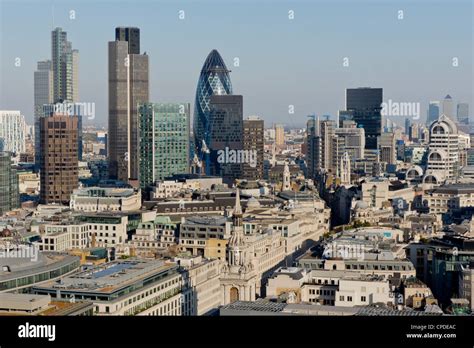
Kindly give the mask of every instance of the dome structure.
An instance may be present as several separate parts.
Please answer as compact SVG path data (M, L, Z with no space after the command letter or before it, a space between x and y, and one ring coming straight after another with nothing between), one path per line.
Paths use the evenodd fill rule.
M247 209L255 209L260 208L260 202L254 197L252 197L248 199L247 204Z

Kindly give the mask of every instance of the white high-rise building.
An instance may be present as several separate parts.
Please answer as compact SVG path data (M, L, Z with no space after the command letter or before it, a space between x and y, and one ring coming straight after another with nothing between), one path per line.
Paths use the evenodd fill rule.
M459 168L459 151L460 145L458 129L455 122L450 118L445 115L441 115L438 120L432 123L430 127L430 135L428 153L427 168L423 182L429 184L439 184L449 179L455 178L457 176Z
M18 111L10 111L0 111L0 138L3 144L3 150L11 152L18 154L26 151L26 125L24 116Z

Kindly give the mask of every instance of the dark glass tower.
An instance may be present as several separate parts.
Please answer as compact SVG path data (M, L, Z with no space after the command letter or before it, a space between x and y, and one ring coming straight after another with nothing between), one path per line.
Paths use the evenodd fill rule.
M135 27L117 27L115 30L115 35L116 41L127 41L129 46L129 54L140 54L140 29Z
M206 169L206 174L210 175L221 176L225 183L232 184L234 180L240 177L242 168L241 163L237 160L237 156L233 159L229 156L225 156L224 153L230 154L230 151L238 151L244 149L243 142L243 97L240 95L212 95L210 99L210 132L208 145L210 152L210 158L209 165Z
M135 28L116 28L116 36L120 36L116 40L108 43L108 85L109 95L108 144L109 174L111 179L117 179L121 181L137 180L139 176L138 121L138 104L149 102L149 62L148 55L136 53L135 47L139 47L139 30ZM127 36L131 41L124 41Z
M210 141L210 99L212 95L225 95L232 94L232 87L229 72L222 58L217 50L212 50L206 59L200 73L196 93L194 116L193 126L195 147L198 158L205 161L206 174L209 174L210 160L209 154L203 151L203 144L208 148Z
M381 132L381 128L382 118L381 113L383 97L383 88L367 88L346 89L346 110L353 112L353 119L357 124L358 127L364 128L366 140L366 149L377 149L377 139Z

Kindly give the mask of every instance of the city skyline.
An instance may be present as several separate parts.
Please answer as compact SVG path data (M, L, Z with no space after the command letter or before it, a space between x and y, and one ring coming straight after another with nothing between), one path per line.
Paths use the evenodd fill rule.
M421 102L421 121L425 120L429 101L442 99L447 93L452 96L455 104L463 102L473 105L472 70L472 36L470 32L472 6L469 1L455 1L451 3L436 3L431 7L419 6L425 1L395 3L391 2L373 7L369 1L354 5L345 1L336 1L339 7L322 0L312 4L301 1L294 3L283 1L270 8L266 2L260 3L250 11L245 11L250 5L244 1L222 7L214 1L184 2L176 4L161 1L139 2L151 10L144 14L128 1L121 2L120 10L102 2L87 3L66 2L54 2L54 27L58 26L68 33L68 38L81 53L79 68L80 101L96 103L96 118L84 122L106 125L108 116L107 105L107 44L115 27L125 25L141 28L141 50L150 56L150 101L162 102L194 101L195 89L202 61L212 49L217 49L230 70L235 94L244 95L244 116L259 115L268 124L283 123L290 127L303 127L309 114L337 116L338 110L344 109L345 89L366 86L384 88L384 101ZM20 110L31 125L33 117L33 89L32 76L38 61L49 59L52 8L48 2L38 4L26 1L18 2L2 1L2 33L1 104L3 109ZM19 13L28 14L33 10L39 14L24 28L15 28L15 35L8 35L11 23ZM373 31L368 24L354 26L356 15L361 12L373 15L371 25L384 24ZM219 25L240 12L246 12L246 27L237 22L235 26ZM216 14L215 25L218 29L204 34L211 24L201 20L206 10ZM337 29L326 33L324 37L316 34L329 19L337 19ZM441 18L454 15L459 19L448 26L439 25ZM146 18L151 15L168 30L161 30L159 25L150 25ZM101 21L93 21L102 9L111 15ZM458 67L451 66L453 57L458 58ZM399 9L403 9L403 20L397 17ZM21 58L20 66L15 66L15 58ZM314 23L314 30L307 30L309 23ZM187 45L179 45L179 39L186 40ZM41 29L27 31L30 25ZM349 66L344 67L344 58L348 58ZM184 11L184 19L180 19L180 11ZM347 40L349 32L355 39ZM291 105L295 114L288 113ZM289 11L295 11L291 20ZM282 45L273 45L277 39ZM88 25L81 25L82 19ZM314 44L307 44L310 38Z
M473 0L64 0L0 0L0 318L6 322L3 338L7 344L48 342L83 344L94 343L139 345L146 338L156 343L155 325L165 328L159 339L176 337L185 344L221 345L229 340L228 327L218 328L224 320L242 320L242 332L231 339L248 346L250 336L261 346L275 341L297 347L299 337L316 328L325 333L337 326L343 328L345 335L322 334L307 341L313 344L402 342L455 344L473 340L465 321L474 317L474 151ZM169 316L213 316L216 326L209 340L198 322L183 336L183 325ZM292 334L264 333L259 325L249 325L251 318L293 328ZM77 335L77 327L90 326L90 335ZM127 335L134 322L141 324L133 335ZM109 321L116 330L106 334Z

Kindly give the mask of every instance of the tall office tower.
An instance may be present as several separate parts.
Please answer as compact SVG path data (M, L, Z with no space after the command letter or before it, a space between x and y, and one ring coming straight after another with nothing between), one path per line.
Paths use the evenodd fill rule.
M332 163L332 167L340 177L342 171L341 164L341 160L345 153L348 153L349 157L352 161L358 160L364 158L365 144L365 133L363 128L357 128L355 121L345 120L340 128L336 128L334 131L334 135L332 138L332 153L331 157Z
M194 114L193 127L195 149L197 157L201 160L201 162L205 161L204 166L206 174L210 174L210 158L208 150L210 139L210 100L212 95L225 95L232 94L232 87L229 72L222 58L217 50L212 50L207 57L201 70L197 85Z
M336 125L334 121L330 120L320 121L319 128L320 126L321 147L321 168L329 171L334 172L336 168L333 165L332 147L333 143L332 139L335 134L335 127Z
M210 175L223 176L223 181L230 184L241 175L242 163L248 161L243 151L243 97L239 95L212 95L210 99L210 139L209 143L210 159Z
M408 118L406 118L405 121L405 134L408 135L409 135L409 132L411 124L411 120Z
M115 30L115 37L116 41L124 41L128 42L129 46L129 50L128 50L130 54L140 54L140 29L135 27L117 27Z
M78 117L62 114L54 114L48 117L40 117L40 124L41 159L40 193L40 202L44 204L56 203L63 204L69 203L71 193L78 187Z
M346 110L353 111L353 119L357 124L357 126L365 129L366 143L366 149L377 149L377 139L381 132L381 125L382 119L381 112L382 108L383 92L383 88L372 88L368 87L366 88L346 89Z
M79 97L78 84L78 72L79 50L73 50L71 42L67 41L67 33L57 26L52 32L52 61L53 83L53 102L55 103L60 101L77 102Z
M387 133L382 133L379 138L379 142L380 160L381 162L385 162L388 164L396 164L396 141L395 136L393 132Z
M278 124L274 126L275 132L275 142L277 146L283 146L285 143L285 138L284 129L283 125L279 124Z
M423 182L431 184L439 184L443 182L447 179L455 178L458 174L459 166L459 137L456 123L450 118L445 115L441 115L437 121L433 122L430 128L430 138L428 150L427 164L427 168Z
M110 178L124 181L131 180L137 180L139 176L138 161L139 154L138 145L138 111L137 107L139 103L147 103L149 99L149 60L146 54L133 53L139 45L139 36L129 35L134 41L132 45L122 39L114 41L108 43L108 80L109 97L108 140L109 172ZM128 28L119 28L123 30ZM129 29L133 31L134 27Z
M306 142L307 143L306 150L306 158L307 172L306 174L309 179L315 179L319 172L321 168L320 160L321 152L321 141L320 141L318 120L314 116L307 121Z
M440 114L440 102L438 101L430 101L427 112L427 125L428 127L439 118Z
M420 137L419 132L419 126L417 123L413 123L415 124L410 125L409 129L408 134L410 141L418 142L416 141L418 141Z
M139 180L141 189L145 189L153 184L157 181L176 174L182 174L189 173L190 123L190 103L173 104L169 103L145 103L139 105Z
M467 103L458 103L457 106L457 119L460 124L463 124L468 125L469 123L469 104Z
M342 127L335 129L334 132L335 138L333 142L333 167L337 167L340 172L340 159L346 151L352 161L364 158L365 142L365 132L363 128L357 128L355 121L343 121Z
M456 122L455 115L454 117L454 112L453 101L450 95L447 95L442 102L442 114L446 115L447 117Z
M35 164L39 169L40 155L40 148L39 143L40 139L39 134L39 119L43 114L43 105L53 103L53 79L52 62L48 60L37 62L37 71L34 72L34 123L35 145Z
M243 148L250 157L251 155L250 161L245 162L242 167L242 178L249 180L259 180L263 179L264 171L263 163L264 161L264 120L259 118L258 116L251 116L243 120Z
M79 52L76 48L71 51L72 61L72 78L71 76L72 83L72 100L70 101L77 102L79 101Z
M82 161L83 145L83 141L82 118L86 111L83 103L74 103L68 102L66 103L60 103L44 104L42 108L42 112L39 117L48 117L56 113L61 114L67 114L71 116L78 116L78 157L79 161ZM39 142L38 147L38 154L41 154L41 145ZM40 162L38 159L38 167ZM38 135L38 140L40 138Z
M0 110L0 136L3 140L3 150L11 152L18 154L26 151L26 125L24 116L18 111L6 111Z
M19 192L19 188L18 175L16 169L12 168L11 153L9 152L0 152L0 216L7 212L20 207Z

